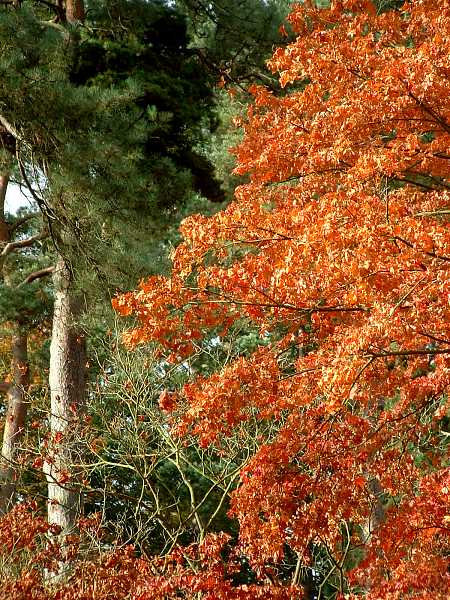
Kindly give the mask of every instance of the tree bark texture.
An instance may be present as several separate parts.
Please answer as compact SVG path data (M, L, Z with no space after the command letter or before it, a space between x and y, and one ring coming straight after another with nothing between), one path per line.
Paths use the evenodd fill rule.
M3 431L2 449L0 461L0 514L6 512L13 503L18 473L16 461L18 445L24 428L27 411L27 406L26 394L30 383L27 347L27 332L17 323L12 323L13 330L11 338L11 381L3 382L1 391L6 392L5 419ZM0 178L0 244L2 248L10 242L10 230L5 218L5 200L9 179L8 175L2 174ZM3 261L0 265L0 278L8 285L8 275L3 271Z
M53 276L55 296L52 335L50 350L50 363L49 382L51 401L51 440L48 459L44 465L48 483L48 523L61 527L61 536L69 534L74 528L80 508L80 497L75 466L77 459L77 428L78 420L84 404L86 379L85 374L86 354L84 337L77 328L76 320L80 313L80 299L73 294L70 271L61 256L58 260Z
M10 241L10 237L8 225L5 219L5 205L6 193L9 181L9 175L0 175L0 243L5 244Z
M363 528L363 542L367 544L370 540L372 535L384 521L386 517L386 508L383 501L384 491L378 479L376 478L371 478L368 483L368 487L374 499L372 504L372 508L370 516L365 524Z
M66 19L68 23L84 22L85 16L84 0L66 0Z
M27 335L17 323L12 336L11 347L12 358L11 363L12 380L7 391L6 414L3 435L2 452L0 466L0 514L4 513L11 507L14 497L18 472L16 464L17 448L24 429L28 405L26 395L30 380L27 350Z

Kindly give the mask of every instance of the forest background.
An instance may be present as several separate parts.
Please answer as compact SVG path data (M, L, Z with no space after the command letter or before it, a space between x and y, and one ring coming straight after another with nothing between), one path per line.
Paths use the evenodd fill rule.
M450 132L449 82L450 8L447 2L346 1L293 4L287 0L57 1L0 2L0 391L2 395L3 440L0 473L1 599L313 598L447 599L449 586L449 377L450 331L448 265L450 261L448 147ZM6 195L20 188L31 201L13 213L7 211Z

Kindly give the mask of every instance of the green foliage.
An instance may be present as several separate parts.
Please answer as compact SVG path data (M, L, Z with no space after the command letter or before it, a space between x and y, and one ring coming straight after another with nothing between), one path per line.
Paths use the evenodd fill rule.
M239 144L243 136L242 128L238 126L238 119L245 113L247 105L240 95L231 95L224 90L216 90L216 108L219 123L217 127L206 140L197 146L199 152L209 159L213 166L216 177L220 182L227 201L232 199L236 186L245 182L245 177L234 175L233 171L236 165L236 159L230 150Z
M229 497L238 473L238 463L221 459L213 450L201 450L194 443L184 444L171 434L169 416L157 405L161 393L173 390L178 378L174 369L166 368L145 348L132 355L115 342L112 336L110 349L104 348L103 357L108 359L100 370L89 408L90 426L84 437L88 484L85 506L87 513L102 511L104 526L111 539L119 539L123 542L130 541L145 553L166 552L176 543L188 543L202 538L207 531L233 530L233 525L226 515Z
M77 47L75 64L72 70L71 80L78 85L93 85L101 87L123 87L130 78L138 82L141 90L135 104L139 110L137 118L146 123L148 133L145 140L146 173L158 181L170 162L175 170L187 170L193 175L190 185L212 200L221 199L220 187L213 175L211 164L194 150L194 145L205 138L215 125L213 83L210 73L203 67L196 52L189 48L189 39L185 17L176 9L156 0L149 2L134 0L130 2L116 1L112 3L96 2L89 11L87 28L82 31L81 43ZM160 206L170 206L181 200L179 195L168 194L158 200ZM171 178L170 171L164 178Z
M79 40L69 39L57 29L42 25L28 9L0 13L0 71L4 76L0 84L1 113L20 134L19 159L36 193L41 209L48 215L53 239L81 277L84 290L99 290L95 283L99 276L105 291L132 287L143 274L163 270L168 262L163 259L179 219L199 203L195 188L216 199L222 196L208 159L195 150L214 120L212 109L213 101L209 76L199 65L197 56L188 48L185 18L162 2L134 3L95 4L90 8L87 26L81 30ZM21 68L11 69L16 62Z
M26 286L18 287L12 287L0 282L0 322L16 321L23 326L33 327L38 325L44 318L48 318L51 310L51 301L48 289L43 288L40 282L34 282Z
M202 0L179 0L178 4L185 10L189 18L193 45L208 64L215 69L217 79L223 77L225 83L231 82L240 85L257 80L276 87L276 79L269 76L265 68L265 61L270 57L274 45L280 45L285 41L280 33L279 29L288 13L291 2L287 0L246 0L239 2L232 0L217 0L207 3Z
M379 14L385 12L392 10L400 10L405 3L401 0L374 0L374 4Z

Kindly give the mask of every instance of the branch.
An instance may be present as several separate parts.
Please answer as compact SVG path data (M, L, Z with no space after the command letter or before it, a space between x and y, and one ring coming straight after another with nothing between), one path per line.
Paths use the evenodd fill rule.
M39 213L37 212L31 212L33 213L28 213L25 215L19 218L14 222L9 225L9 229L11 233L15 231L30 220L39 215Z
M405 177L393 177L389 179L394 182L407 183L428 191L436 191L439 189L432 185L428 185L425 183L417 181L411 178Z
M305 314L320 313L343 312L368 312L371 308L364 306L355 306L351 307L345 306L327 306L305 307L298 307L294 305L281 303L262 303L247 301L241 301L233 299L222 300L218 299L217 300L193 301L189 302L190 306L192 304L200 305L205 304L225 304L239 306L253 306L263 308L275 308L291 310Z
M437 112L426 103L416 96L410 89L406 81L401 81L407 90L408 95L429 115L440 125L445 132L450 133L450 126L447 122L444 117Z
M63 9L62 6L58 5L59 4L54 4L46 0L37 0L37 2L46 6L55 12L58 18L63 22L65 18L65 14ZM48 22L45 23L48 24Z
M64 27L59 23L52 21L41 21L41 24L49 27L55 29L63 35L64 41L70 41L70 35Z
M450 344L450 340L442 338L436 336L422 331L418 331L418 334L422 336L426 337L435 341L439 343Z
M437 209L436 211L428 211L415 213L414 216L439 216L447 214L450 214L450 208L445 207L441 209Z
M422 249L418 248L417 248L409 241L399 236L394 236L394 240L400 241L412 249L425 254L432 257L448 262L450 262L450 258L442 255L437 254L434 252L426 251Z
M20 136L14 126L10 124L8 120L2 115L0 113L0 122L9 134L13 136L16 140L20 140Z
M365 356L376 358L394 356L412 356L429 355L446 354L450 354L450 348L445 348L441 349L419 349L415 350L393 351L371 352L367 352Z
M50 266L45 268L31 273L20 283L18 287L28 284L36 280L44 277L54 272L55 267L54 266Z
M37 195L30 182L26 173L25 168L23 164L18 151L17 150L16 156L20 172L28 190L33 198L36 202L43 213L46 214L46 211L42 208L46 206L43 200Z
M48 237L48 230L44 229L39 233L22 240L20 240L6 244L2 251L0 255L1 257L5 257L13 251L20 248L28 247L34 244L35 242Z
M54 237L52 227L51 220L56 218L55 211L51 207L47 205L45 201L37 195L30 182L28 178L26 173L25 168L21 159L18 151L16 151L16 156L20 172L28 190L37 204L42 213L46 216L48 224L50 234L56 249L58 247Z
M414 177L420 177L429 181L446 189L450 189L450 183L448 182L448 178L431 174L413 170L416 165L421 164L417 162L411 166L404 172L408 175L412 175Z

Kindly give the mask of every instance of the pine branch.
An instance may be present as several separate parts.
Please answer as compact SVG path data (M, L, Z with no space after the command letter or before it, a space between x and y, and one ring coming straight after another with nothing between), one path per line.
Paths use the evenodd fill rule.
M9 134L13 136L16 140L20 140L20 136L16 129L15 128L4 116L0 114L0 122Z
M11 233L15 231L25 224L30 220L39 215L39 213L37 212L31 212L33 213L28 213L23 216L19 218L14 222L9 225L9 229Z
M18 249L28 247L34 244L35 242L48 237L48 231L49 230L45 229L40 232L25 239L7 243L1 252L0 257L5 257L15 250Z
M31 273L20 283L18 287L28 284L36 280L52 274L55 268L54 266L50 266Z

